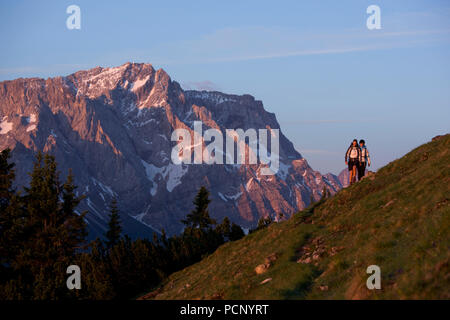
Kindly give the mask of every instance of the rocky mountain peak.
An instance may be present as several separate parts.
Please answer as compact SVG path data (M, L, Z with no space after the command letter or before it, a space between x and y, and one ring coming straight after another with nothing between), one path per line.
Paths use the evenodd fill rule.
M13 148L13 158L17 165L18 185L28 184L27 172L31 170L35 152L42 150L55 155L62 173L66 174L69 168L73 170L80 193L87 195L79 207L90 211L87 217L93 236L101 234L107 222L108 206L113 196L119 198L119 208L124 214L126 232L133 236L144 236L148 230L158 231L164 228L169 234L179 232L182 228L180 221L192 208L192 200L201 185L205 185L211 192L211 214L219 221L225 216L247 228L254 226L260 217L271 216L275 218L281 213L286 217L308 205L311 198L319 199L324 187L334 193L341 188L340 182L332 175L325 176L312 169L283 134L274 114L266 111L262 103L249 95L235 95L218 92L183 90L163 69L155 70L151 64L129 62L117 67L107 68L98 67L66 76L46 79L22 79L0 82L0 148ZM280 168L275 176L260 175L261 165L206 165L177 165L171 162L171 152L175 143L170 140L174 129L183 128L192 133L194 121L201 121L203 129L214 128L222 132L228 129L280 129Z

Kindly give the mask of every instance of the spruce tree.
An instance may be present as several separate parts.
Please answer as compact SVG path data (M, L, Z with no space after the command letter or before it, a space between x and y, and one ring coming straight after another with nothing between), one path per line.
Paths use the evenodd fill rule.
M103 242L98 238L89 244L90 250L82 253L78 256L77 263L82 271L82 290L80 290L83 298L91 300L104 300L116 298L116 293L113 286L112 275L109 261L107 261L107 257Z
M224 241L225 240L229 239L231 230L231 223L228 217L225 217L222 222L221 224L216 227L216 232L223 237Z
M70 173L65 184L60 184L55 157L38 153L31 176L30 187L24 188L25 194L20 200L22 205L18 207L24 211L20 220L22 224L18 229L23 231L20 238L21 249L14 258L12 264L19 274L21 297L33 299L58 299L74 295L65 286L66 276L65 272L67 267L74 263L79 248L83 241L86 234L84 219L84 214L76 214L75 209L80 200L74 193L73 177Z
M266 217L261 217L258 221L257 227L256 230L259 230L269 226L273 221L273 219L270 215L265 218Z
M14 181L15 177L14 163L10 163L9 160L11 156L10 149L4 149L0 154L0 215L9 204L10 200L14 193L14 190L12 186Z
M76 208L84 196L78 197L76 196L75 191L76 187L73 182L74 177L70 168L67 179L63 186L61 191L62 195L62 205L60 210L61 214L61 218L64 222L65 227L68 233L68 237L65 245L69 248L81 249L85 243L85 238L87 235L86 224L84 220L87 210L78 214L76 212Z
M5 149L0 154L0 291L4 292L7 290L2 290L2 284L10 279L12 270L11 264L13 258L17 252L20 233L21 228L18 227L22 224L18 218L20 212L16 205L17 204L15 191L12 187L15 177L14 168L14 164L9 162L10 156L10 149ZM0 293L0 299L7 297Z
M238 240L244 237L246 235L240 226L234 223L231 225L231 229L229 237L229 241L233 241Z
M0 259L5 257L5 252L3 251L7 249L6 237L7 239L7 234L12 227L12 222L11 218L7 209L11 202L11 200L14 195L14 191L12 188L15 176L14 167L14 163L9 163L10 155L10 150L5 148L0 154ZM2 261L0 260L0 265L2 265Z
M194 210L192 210L190 214L187 215L187 219L182 221L187 227L194 228L206 229L212 227L210 226L216 224L216 221L209 216L208 206L211 201L209 198L209 192L203 185L199 190L193 202L195 206Z
M110 205L110 216L109 214L110 219L108 225L108 230L105 235L107 240L106 243L107 247L110 248L117 244L119 242L121 235L121 231L122 231L120 218L119 213L119 211L117 207L117 202L116 198L113 198Z

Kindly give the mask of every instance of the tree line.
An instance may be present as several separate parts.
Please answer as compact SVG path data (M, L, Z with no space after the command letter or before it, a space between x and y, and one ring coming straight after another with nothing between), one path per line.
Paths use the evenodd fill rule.
M78 212L77 207L84 195L77 196L73 173L69 171L65 181L61 181L55 158L48 154L38 153L31 173L29 186L18 190L14 187L15 175L15 164L10 162L11 151L7 149L0 153L0 300L40 300L44 299L59 300L88 299L130 299L157 287L172 273L201 260L205 256L212 253L223 243L240 239L244 236L243 229L226 218L219 224L210 217L208 207L210 202L208 189L201 187L193 202L194 208L183 221L185 227L183 232L179 235L167 237L163 229L161 237L154 234L153 239L141 239L133 240L122 232L120 216L116 198L111 201L108 227L103 239L99 238L90 242L86 242L87 228L85 217L87 212ZM69 290L66 285L67 275L66 270L69 265L79 265L81 272L81 290Z

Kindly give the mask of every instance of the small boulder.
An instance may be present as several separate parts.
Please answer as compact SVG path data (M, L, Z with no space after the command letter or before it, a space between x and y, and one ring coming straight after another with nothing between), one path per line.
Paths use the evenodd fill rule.
M392 205L396 200L397 199L392 199L394 200L391 200L384 205L383 204L382 208L386 208Z
M432 141L437 141L443 138L443 135L438 135L434 137L433 136Z
M308 257L300 262L307 264L311 263L312 260L311 257Z
M270 265L265 264L261 264L259 265L255 268L256 275L257 274L262 274L266 272L270 266Z
M261 274L266 272L277 259L278 257L279 256L275 253L273 253L266 257L264 263L259 265L255 268L255 272L258 274Z
M271 281L272 279L273 278L268 278L264 280L260 283L262 285Z

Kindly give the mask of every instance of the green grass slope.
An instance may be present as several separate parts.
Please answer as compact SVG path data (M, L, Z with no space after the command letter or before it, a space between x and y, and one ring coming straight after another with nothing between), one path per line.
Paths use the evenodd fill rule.
M225 244L200 262L170 276L164 284L140 299L450 299L450 234L450 210L449 206L450 190L450 134L419 147L356 184L341 191L331 198L295 215L287 221L272 224L267 228L253 233L238 241ZM367 266L376 264L381 268L381 290L367 290L366 281L369 276L366 272ZM268 262L268 267L262 275L255 272L255 267Z

